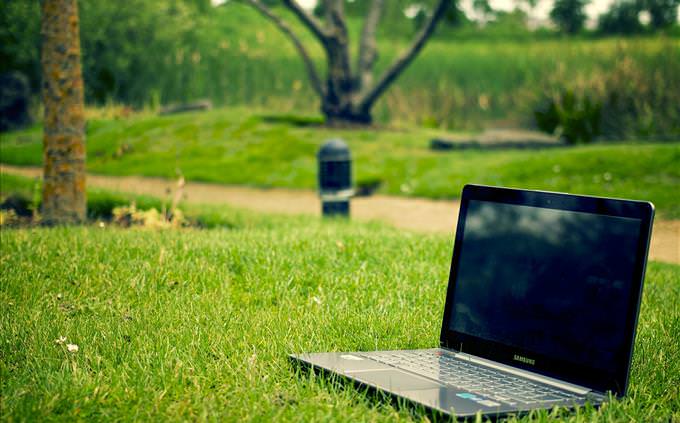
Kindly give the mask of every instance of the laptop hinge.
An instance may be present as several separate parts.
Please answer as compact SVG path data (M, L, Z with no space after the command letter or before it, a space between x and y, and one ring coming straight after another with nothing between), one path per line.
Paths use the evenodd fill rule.
M589 388L546 376L537 373L522 369L503 364L479 357L467 353L463 353L447 348L448 351L454 354L457 358L468 361L498 370L552 386L582 395L593 392L593 390Z

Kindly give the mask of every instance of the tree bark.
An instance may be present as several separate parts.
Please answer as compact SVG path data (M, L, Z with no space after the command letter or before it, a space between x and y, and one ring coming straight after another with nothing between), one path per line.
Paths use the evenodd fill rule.
M43 77L42 95L44 106L44 136L43 140L44 160L44 170L42 215L44 224L68 224L83 222L86 216L84 107L83 83L81 70L78 10L76 0L42 0L41 31L43 39L41 58Z
M319 40L324 40L326 33L316 18L308 13L294 0L282 0L283 4L293 12L301 21Z
M336 120L344 120L352 114L352 95L354 88L354 81L352 75L349 54L349 44L347 27L345 23L344 6L344 0L326 0L325 4L327 32L324 43L327 54L327 67L328 71L326 89L326 94L322 99L322 111L331 125Z

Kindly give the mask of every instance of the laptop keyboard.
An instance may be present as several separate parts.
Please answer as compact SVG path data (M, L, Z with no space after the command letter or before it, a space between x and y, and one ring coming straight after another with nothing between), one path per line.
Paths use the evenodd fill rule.
M581 395L547 385L538 383L498 370L475 363L466 361L438 351L400 351L363 354L367 358L437 380L444 384L501 402L512 405L542 402L552 402L575 401L586 398Z

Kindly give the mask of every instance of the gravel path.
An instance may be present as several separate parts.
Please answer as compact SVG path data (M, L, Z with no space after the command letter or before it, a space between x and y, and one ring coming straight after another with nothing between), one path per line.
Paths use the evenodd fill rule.
M375 195L370 197L361 197L353 199L351 205L351 217L361 220L378 220L385 221L399 228L424 232L454 233L458 212L459 202ZM315 192L304 190L272 189L263 189L192 182L187 182L184 191L186 201L199 204L228 204L235 207L268 213L320 215L320 202ZM166 197L169 188L173 187L173 182L162 178L128 176L118 177L95 175L88 175L88 185L115 191ZM680 264L680 220L657 220L654 224L650 259ZM0 165L0 172L40 178L43 169L36 167L20 167Z

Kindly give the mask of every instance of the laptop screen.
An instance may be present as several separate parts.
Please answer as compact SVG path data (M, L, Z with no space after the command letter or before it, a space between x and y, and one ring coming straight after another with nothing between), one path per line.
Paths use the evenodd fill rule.
M450 303L448 326L451 331L515 349L520 352L516 365L532 364L541 357L549 358L552 363L570 363L577 367L598 369L603 374L614 374L628 365L628 357L621 351L629 351L631 340L630 328L627 323L633 290L639 291L641 282L635 280L642 221L636 218L536 206L470 199L467 204L455 280L455 292Z

